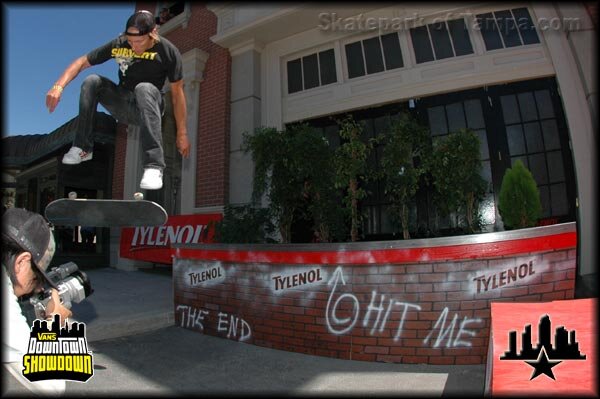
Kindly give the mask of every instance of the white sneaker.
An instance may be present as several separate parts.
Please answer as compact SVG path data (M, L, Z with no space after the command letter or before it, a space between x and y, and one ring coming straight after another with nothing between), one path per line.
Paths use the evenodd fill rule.
M93 152L87 152L78 147L72 146L68 152L63 156L62 163L71 165L78 164L85 161L91 160L93 157Z
M163 174L161 170L154 168L145 168L144 173L142 179L140 183L140 189L155 190L161 189L163 185L162 176Z

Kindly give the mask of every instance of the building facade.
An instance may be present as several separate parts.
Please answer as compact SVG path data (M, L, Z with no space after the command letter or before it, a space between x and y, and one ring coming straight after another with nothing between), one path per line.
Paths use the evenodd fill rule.
M187 112L187 128L192 147L190 157L182 160L175 147L175 124L169 99L163 124L166 166L163 190L146 192L146 198L160 202L171 215L212 215L222 213L225 205L247 204L251 200L253 169L251 157L242 150L243 134L262 126L283 129L292 123L307 122L321 129L332 143L340 140L332 119L349 113L365 125L365 134L374 137L400 112L410 112L431 129L432 141L462 127L472 128L480 137L483 166L488 188L481 210L485 231L503 231L503 224L496 205L504 171L520 158L535 176L543 203L542 225L576 221L578 240L578 275L596 274L596 139L597 115L596 54L597 6L593 4L500 3L490 4L309 5L291 4L241 5L230 3L205 4L180 2L138 2L135 7L158 13L167 6L173 17L162 24L158 30L182 51ZM121 125L109 126L110 134L98 136L106 143L108 158L94 163L93 173L77 177L72 185L57 185L54 170L62 170L57 159L69 143L69 124L39 140L51 147L19 146L30 151L19 156L27 162L15 165L4 163L3 203L42 210L42 196L52 191L58 198L73 188L92 197L132 198L142 174L138 130ZM368 187L373 194L360 205L367 216L362 230L368 240L389 239L392 231L381 186ZM144 264L120 256L121 230L112 228L100 251L110 253L109 265L121 268L138 267ZM426 229L434 222L428 193L422 193L411 215L415 226ZM89 177L107 175L107 181ZM58 135L66 139L59 143L54 138Z
M25 208L43 215L46 207L53 200L66 197L72 192L76 192L79 198L98 199L112 198L112 173L115 137L126 133L124 125L119 128L113 116L97 111L93 131L95 143L94 156L92 160L76 167L61 164L62 155L71 147L75 135L76 117L47 134L12 136L3 138L2 155L3 178L2 183L3 206ZM55 226L54 230L57 250L52 260L54 266L73 260L81 268L106 267L109 257L109 229L79 226Z
M579 240L579 275L596 273L595 231L595 179L597 102L595 56L596 7L591 5L532 3L481 4L321 5L253 5L137 2L137 8L157 11L166 6L172 8L174 17L160 27L160 33L177 45L183 55L185 88L188 105L188 131L193 149L189 159L181 160L174 147L174 123L167 118L164 133L169 167L162 192L148 194L167 206L170 214L197 214L221 212L226 204L245 204L251 201L253 167L250 155L241 150L243 134L263 125L283 130L288 124L305 121L321 128L332 138L337 133L328 121L330 117L350 113L374 135L398 112L409 111L426 123L435 139L464 126L476 130L482 143L481 153L488 189L482 211L486 231L500 231L503 227L497 208L497 196L504 171L520 158L535 176L543 203L543 224L576 221ZM116 144L115 162L124 164L114 168L113 192L130 198L140 177L136 132L132 130ZM390 233L385 202L375 186L373 196L362 204L367 216L365 232L373 240ZM431 219L431 207L424 206L414 210L415 223L428 225Z
M463 4L443 5L275 5L198 4L183 2L138 2L136 7L158 13L163 7L169 7L173 18L161 24L159 31L182 51L187 112L187 128L192 147L190 157L182 160L175 147L175 124L169 99L163 124L166 164L164 189L146 193L146 198L161 203L170 215L215 215L223 212L224 206L250 203L254 171L251 156L242 150L243 134L261 126L282 129L291 124L304 121L321 130L333 144L341 142L334 119L348 113L363 124L365 137L376 137L401 112L411 113L429 128L433 141L461 128L470 128L478 134L487 192L480 209L485 232L503 231L504 227L496 205L504 172L517 160L522 160L536 179L543 205L542 225L576 221L578 240L578 275L596 274L595 227L597 97L595 67L596 7L591 5L519 3L484 5ZM64 196L70 189L95 198L132 198L142 173L138 130L121 125L109 126L108 159L95 161L92 173L72 176L73 184L59 176L62 185L57 185L58 155L68 143L71 132L68 123L46 138L35 138L46 147L23 145L16 172L4 158L5 171L10 179L2 201L38 211L44 208L43 198ZM383 188L374 182L361 206L366 216L362 231L367 241L394 238ZM421 192L410 216L417 235L438 223L429 193ZM111 267L137 267L143 264L120 256L121 230L113 229L101 252L109 251ZM98 178L108 170L108 180L98 186ZM452 220L444 220L436 228L452 227ZM378 151L369 161L378 166Z

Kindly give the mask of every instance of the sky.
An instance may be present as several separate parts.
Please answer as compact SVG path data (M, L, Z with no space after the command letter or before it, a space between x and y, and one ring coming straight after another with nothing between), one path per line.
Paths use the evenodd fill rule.
M3 127L2 136L29 134L47 134L60 127L78 114L79 89L84 78L93 72L118 82L116 63L110 61L86 69L64 89L60 103L53 113L49 113L45 105L45 96L48 91L72 61L118 36L124 30L127 19L135 11L135 2L76 3L52 3L2 2L3 28L3 117ZM98 110L106 112L100 105Z

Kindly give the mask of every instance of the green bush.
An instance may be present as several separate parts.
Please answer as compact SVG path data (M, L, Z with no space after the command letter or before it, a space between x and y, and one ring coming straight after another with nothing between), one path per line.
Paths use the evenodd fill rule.
M291 243L293 223L299 219L312 221L313 235L320 241L331 241L341 234L333 224L339 217L339 207L332 210L332 205L338 202L335 189L335 171L332 166L334 154L325 138L319 130L303 123L289 126L283 132L273 128L256 128L253 134L245 133L243 149L246 153L251 153L254 164L254 174L252 199L254 203L260 203L262 195L267 196L270 213L276 224L283 243Z
M468 232L472 233L479 228L479 216L478 203L481 199L485 191L486 183L480 174L482 166L480 158L480 140L476 133L469 129L462 129L434 142L433 154L430 160L430 170L436 192L435 201L442 215L447 215L454 212L462 212L465 216Z
M236 206L228 205L224 209L224 216L222 220L212 223L215 231L214 237L214 241L220 243L265 243L274 242L269 237L275 230L273 223L271 222L268 209L251 207L251 205Z
M388 132L382 138L385 144L381 161L382 176L385 180L385 193L390 202L390 216L393 221L401 225L404 239L410 239L409 226L409 208L417 192L421 178L427 171L426 164L426 157L431 153L430 138L429 130L420 124L408 114L402 113L397 121L392 124Z
M499 197L498 208L506 229L517 229L535 226L542 212L541 202L538 187L531 173L524 165L521 160L517 160L514 164L512 168L507 169L503 178Z
M349 211L351 227L350 235L353 242L359 241L359 227L362 221L362 215L359 208L359 202L367 196L367 192L363 187L365 183L369 180L371 173L368 167L367 160L373 148L373 142L369 140L366 144L361 138L364 127L362 123L355 121L350 114L343 119L337 121L339 128L339 135L343 141L340 146L336 149L333 163L335 171L335 187L344 190L344 204Z

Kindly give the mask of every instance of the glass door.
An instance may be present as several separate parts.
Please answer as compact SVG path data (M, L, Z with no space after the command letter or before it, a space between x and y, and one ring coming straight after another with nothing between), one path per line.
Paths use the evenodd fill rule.
M500 156L506 158L510 168L519 158L531 172L537 184L542 204L542 224L548 224L574 220L576 191L573 166L568 134L557 88L554 79L545 79L500 86L490 89L490 96L496 109L496 120L503 140L498 149Z
M497 216L495 198L496 186L492 170L498 168L490 154L493 153L495 132L489 128L488 120L489 108L484 91L479 89L427 98L418 102L422 122L429 126L431 136L433 143L461 129L470 129L478 135L480 143L480 157L482 164L481 175L487 183L487 188L479 209L484 230L493 231ZM457 228L459 224L456 214L452 214L447 217L442 217L436 212L431 193L427 193L428 200L427 222L430 230L437 231Z
M504 230L497 207L498 196L505 172L519 158L531 172L537 184L542 204L542 216L539 224L551 224L575 220L575 209L576 187L568 132L557 87L554 78L499 85L430 97L419 100L417 104L422 121L429 126L433 142L462 128L470 128L478 134L480 141L480 153L482 164L482 176L488 183L487 191L479 209L485 231ZM434 230L453 229L457 223L454 214L447 218L440 218L431 199L431 193L427 193L428 208L426 222Z

